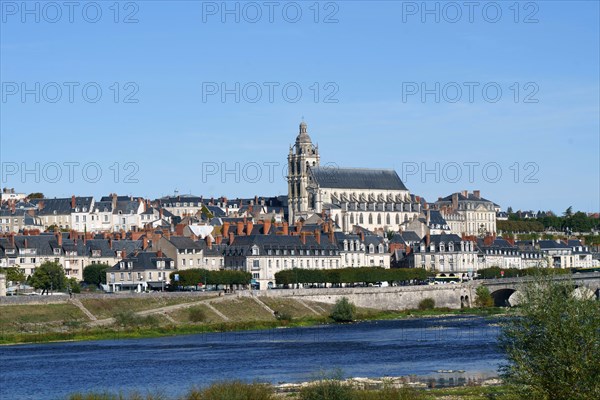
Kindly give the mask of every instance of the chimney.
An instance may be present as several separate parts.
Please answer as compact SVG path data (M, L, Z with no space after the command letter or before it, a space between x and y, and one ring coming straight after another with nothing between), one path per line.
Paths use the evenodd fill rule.
M458 193L453 193L452 196L452 209L455 210L458 208Z
M126 254L125 250L122 250L121 253L121 258L124 259L126 258Z
M319 244L320 246L321 242L321 233L319 229L316 229L314 233L315 239L318 245Z
M306 243L306 232L301 232L300 237L302 244L305 245Z
M76 205L76 199L75 195L72 195L71 200L71 208L74 209Z
M365 237L364 232L362 229L359 233L361 242L364 242L365 241Z
M212 236L208 235L206 237L206 241L208 249L212 249L213 240Z
M222 243L223 236L222 235L218 235L217 237L216 235L215 242L218 246L219 245Z
M258 205L258 196L256 195L255 194L254 203L252 204L257 205Z
M146 250L148 246L148 239L145 235L142 239L142 250Z
M329 224L325 222L324 224L323 222L323 231L324 233L328 233L329 231Z
M223 236L227 236L228 235L229 225L230 225L229 222L223 222L222 228L222 232L221 232Z
M16 246L15 245L14 237L14 233L11 233L10 236L10 242L12 247Z
M112 241L112 237L109 236L108 239L108 244L110 249L112 249L112 243L113 245Z
M38 211L40 211L44 208L45 204L43 200L40 200L37 205Z
M57 238L58 246L61 246L62 248L63 240L62 233L59 231L57 234Z
M237 235L240 236L243 234L244 226L244 222L242 221L238 221L237 224Z
M283 222L282 229L282 234L286 236L289 235L289 226L287 222Z
M460 193L465 197L469 196L468 195L468 191L467 190L464 190Z
M478 199L482 198L480 196L480 190L474 190L473 193L474 197L476 197Z
M329 240L331 244L334 244L335 242L334 232L333 229L330 229L329 232Z
M248 221L246 224L246 234L251 236L253 228L253 223L252 221Z
M235 237L233 232L230 232L229 235L229 245L232 245L234 241L234 237Z
M160 219L164 218L163 217L163 209L161 208L160 207L159 214Z
M25 239L24 242L24 248L28 248L28 239Z
M425 237L425 242L426 246L429 246L430 242L430 233L427 233Z
M298 220L296 223L296 232L299 233L301 232L303 224L302 225L302 221Z
M157 252L157 256L158 258L162 258L163 257L163 253L162 250L159 249Z
M429 226L430 224L430 209L427 209L426 214L426 225Z
M269 234L269 232L271 228L271 220L267 219L264 220L263 229L263 234L265 235Z

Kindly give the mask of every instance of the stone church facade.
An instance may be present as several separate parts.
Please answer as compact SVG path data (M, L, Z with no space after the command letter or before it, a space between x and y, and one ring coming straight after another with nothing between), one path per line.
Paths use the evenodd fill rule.
M417 217L421 211L421 199L411 194L394 170L354 168L324 167L320 166L320 158L318 147L313 145L307 130L306 122L302 122L295 144L291 146L288 156L288 203L289 221L293 222L301 218L306 219L315 214L328 215L345 232L350 232L355 224L372 231L398 231L401 225Z

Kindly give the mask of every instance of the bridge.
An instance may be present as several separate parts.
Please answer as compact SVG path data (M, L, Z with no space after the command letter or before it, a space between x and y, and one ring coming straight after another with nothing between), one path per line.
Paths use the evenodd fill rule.
M513 306L518 304L520 294L519 290L522 286L535 280L535 277L521 277L517 278L506 278L479 280L473 281L478 285L483 285L488 287L493 298L496 306ZM551 278L556 281L569 281L573 283L575 287L575 295L588 297L593 296L600 301L600 272L588 272L584 273L578 273L562 275L557 275Z

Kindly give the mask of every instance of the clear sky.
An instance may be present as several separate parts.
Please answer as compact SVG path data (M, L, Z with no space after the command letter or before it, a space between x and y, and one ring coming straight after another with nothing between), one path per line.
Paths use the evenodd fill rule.
M396 169L410 191L431 201L456 191L480 189L483 195L505 208L564 211L568 207L588 211L600 210L599 2L595 1L468 2L339 1L335 2L227 2L175 1L98 2L1 2L1 139L2 185L24 192L40 191L50 196L129 194L153 198L174 193L232 197L287 194L285 175L286 158L303 116L314 143L318 143L322 164L355 167Z

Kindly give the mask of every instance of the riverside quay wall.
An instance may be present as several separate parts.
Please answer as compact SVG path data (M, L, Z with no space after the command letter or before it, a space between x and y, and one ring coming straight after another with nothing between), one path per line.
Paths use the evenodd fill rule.
M357 306L385 310L396 310L415 309L423 299L432 298L435 302L435 307L456 309L471 307L474 300L476 285L469 283L455 284L385 287L338 288L300 289L281 289L261 291L259 296L290 298L303 301L312 301L332 304L344 296Z

